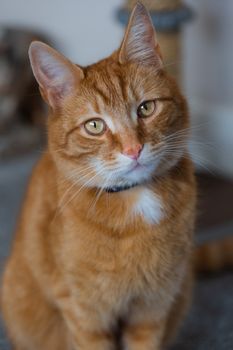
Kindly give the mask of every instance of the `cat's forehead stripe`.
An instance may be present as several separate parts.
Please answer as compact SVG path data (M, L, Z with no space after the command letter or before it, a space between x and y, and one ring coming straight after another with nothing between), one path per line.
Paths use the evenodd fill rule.
M110 72L106 69L102 75L97 75L95 78L95 83L93 84L93 88L96 96L99 96L102 101L103 101L104 105L113 106L116 108L121 105L124 106L125 102L129 100L129 87L127 81L118 73L110 71Z

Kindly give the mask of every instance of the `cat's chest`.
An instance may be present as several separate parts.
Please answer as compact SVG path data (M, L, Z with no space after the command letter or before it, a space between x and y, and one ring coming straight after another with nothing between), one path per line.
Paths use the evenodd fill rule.
M153 295L156 291L158 287L158 277L157 272L160 266L159 253L156 245L156 241L151 234L145 232L140 236L131 237L121 240L116 246L112 255L110 253L106 248L105 252L105 256L108 257L108 261L104 260L96 262L96 266L98 271L93 278L93 283L96 290L100 291L101 296L110 304L116 304L124 302L132 298L144 295L144 293Z
M132 205L131 210L131 215L135 216L136 217L140 216L144 222L151 225L156 224L160 224L158 223L162 220L164 213L163 204L161 198L156 194L150 190L149 189L145 189L139 193L135 201Z
M87 284L91 278L91 290L100 291L100 295L108 295L109 290L116 300L120 300L122 295L126 295L130 289L134 295L145 289L145 285L143 281L151 281L151 288L156 278L156 272L159 262L159 257L156 237L158 232L157 229L164 215L162 199L149 189L144 189L137 194L126 211L127 212L124 222L128 222L124 229L120 230L113 234L109 231L108 225L99 227L89 226L85 227L74 235L76 241L72 245L68 244L67 254L70 265L69 269L79 284ZM70 229L66 227L68 233L74 225ZM74 242L72 238L68 242ZM108 219L111 220L110 214ZM72 255L74 259L70 259Z

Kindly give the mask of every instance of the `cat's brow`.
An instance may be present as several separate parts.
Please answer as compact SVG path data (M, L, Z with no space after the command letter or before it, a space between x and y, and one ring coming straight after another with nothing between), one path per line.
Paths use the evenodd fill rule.
M175 101L174 97L170 96L166 96L164 97L157 97L156 100L161 101L170 101L175 102Z
M122 94L123 100L125 100L125 102L128 98L128 94L127 87L126 85L123 77L119 75L116 75L115 77L118 83L119 88Z
M115 106L119 105L119 102L127 101L128 100L128 96L127 87L124 81L124 78L118 74L115 74L111 76L111 74L107 72L105 72L105 76L101 79L100 78L98 82L97 80L93 86L93 87L95 91L100 97L103 102L104 105L109 105Z

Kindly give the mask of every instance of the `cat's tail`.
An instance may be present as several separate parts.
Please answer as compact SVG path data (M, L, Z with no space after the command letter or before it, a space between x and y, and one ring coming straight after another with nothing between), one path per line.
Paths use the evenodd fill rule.
M194 265L197 272L213 272L218 271L225 268L233 268L233 234L232 236L225 238L221 240L217 240L199 245L195 250L194 255Z

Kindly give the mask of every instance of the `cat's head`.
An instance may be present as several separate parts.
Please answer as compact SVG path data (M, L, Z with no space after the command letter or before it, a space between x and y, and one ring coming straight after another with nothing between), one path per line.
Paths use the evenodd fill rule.
M63 56L45 44L38 42L32 42L29 52L33 72L39 84L42 96L50 106L50 114L48 122L49 149L57 165L71 180L82 183L91 187L109 187L121 185L129 186L138 183L150 181L154 176L159 175L176 164L186 150L186 134L185 130L188 126L188 120L186 104L175 83L165 72L159 47L154 29L149 15L143 5L137 4L133 11L122 43L119 49L109 57L93 65L83 68L72 63Z

